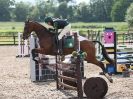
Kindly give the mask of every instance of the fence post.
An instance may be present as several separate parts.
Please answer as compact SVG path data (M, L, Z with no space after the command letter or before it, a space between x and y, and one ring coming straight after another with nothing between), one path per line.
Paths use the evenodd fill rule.
M90 30L86 31L88 32L88 40L90 37Z
M95 39L101 42L102 40L101 41L102 36L100 35L102 35L100 30L99 30L97 35L97 39ZM100 47L101 48L100 44L98 47L98 53L102 52L101 51Z
M16 40L14 33L13 34L14 46L16 43L15 44Z
M78 98L81 99L83 98L83 94L82 85L82 79L80 66L81 60L80 55L78 55L76 61L76 72L77 76L76 74L77 78L77 86Z

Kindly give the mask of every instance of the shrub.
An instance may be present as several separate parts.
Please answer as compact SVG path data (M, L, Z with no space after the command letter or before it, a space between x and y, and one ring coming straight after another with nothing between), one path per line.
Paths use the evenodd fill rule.
M133 2L127 10L127 13L125 18L126 20L126 21L130 27L133 27Z

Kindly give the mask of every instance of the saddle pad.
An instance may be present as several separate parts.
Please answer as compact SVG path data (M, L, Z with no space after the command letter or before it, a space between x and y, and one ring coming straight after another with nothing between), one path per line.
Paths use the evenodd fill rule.
M79 41L88 40L88 39L84 37L79 35L79 37L78 35Z
M72 36L68 36L64 38L64 48L73 48L74 46L74 38Z

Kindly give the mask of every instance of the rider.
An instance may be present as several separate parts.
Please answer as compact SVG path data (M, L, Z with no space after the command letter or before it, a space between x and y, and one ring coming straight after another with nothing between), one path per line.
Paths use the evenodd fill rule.
M66 33L70 32L71 28L71 26L68 22L67 20L60 19L56 19L54 20L50 17L46 17L44 21L45 21L45 23L49 25L48 29L51 30L58 29L56 30L62 29L58 37L59 41Z

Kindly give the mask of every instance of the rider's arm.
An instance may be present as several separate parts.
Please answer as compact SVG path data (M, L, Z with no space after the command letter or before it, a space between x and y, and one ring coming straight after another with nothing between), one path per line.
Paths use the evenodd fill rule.
M54 29L54 27L45 23L44 22L44 27L45 27L49 30L50 29Z

